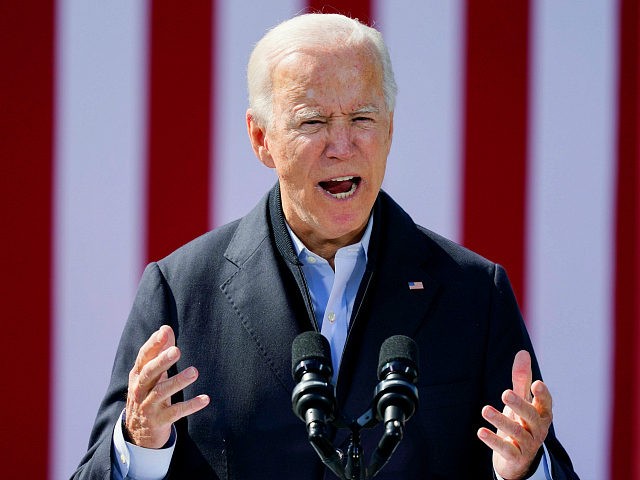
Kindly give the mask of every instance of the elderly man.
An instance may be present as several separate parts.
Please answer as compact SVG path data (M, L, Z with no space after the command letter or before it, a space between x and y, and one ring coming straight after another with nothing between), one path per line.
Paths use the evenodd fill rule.
M551 395L539 375L532 349L504 269L413 223L407 214L380 189L392 140L395 84L387 51L379 32L345 16L313 14L296 17L274 28L256 45L248 66L250 106L245 119L252 148L262 163L276 172L279 182L246 217L202 236L162 260L147 266L117 353L112 379L94 427L88 452L74 478L129 478L318 479L331 477L306 440L304 426L291 411L290 351L293 339L303 331L317 329L329 340L335 372L337 404L346 417L356 418L369 404L377 381L375 368L381 343L392 334L412 336L420 347L419 408L407 424L403 441L378 478L465 479L577 478L569 459L553 433ZM380 437L380 428L361 432L365 453L371 453ZM332 427L332 442L343 445L349 432Z

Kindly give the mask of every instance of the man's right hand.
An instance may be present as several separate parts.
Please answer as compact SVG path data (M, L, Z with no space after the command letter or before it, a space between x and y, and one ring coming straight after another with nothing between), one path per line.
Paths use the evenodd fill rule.
M171 327L164 325L154 332L140 349L134 365L129 375L125 428L132 444L147 448L161 448L168 442L171 432L171 425L177 420L200 410L209 404L210 398L206 395L199 395L183 402L171 405L171 396L194 382L198 377L198 372L192 365L169 379L167 370L180 359L180 351L175 345L175 336Z

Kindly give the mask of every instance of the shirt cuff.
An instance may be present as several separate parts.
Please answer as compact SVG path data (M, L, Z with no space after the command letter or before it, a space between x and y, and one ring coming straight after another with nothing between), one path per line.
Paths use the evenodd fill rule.
M123 429L123 425L125 420L125 411L124 409L114 428L113 443L114 456L112 465L120 474L120 478L130 478L138 480L160 480L164 478L168 472L177 439L177 434L173 424L170 437L166 445L161 449L150 449L137 446L125 440Z
M549 454L545 444L543 444L543 455L540 461L537 470L526 480L553 480L551 466L549 459ZM504 480L503 478L494 471L497 480Z

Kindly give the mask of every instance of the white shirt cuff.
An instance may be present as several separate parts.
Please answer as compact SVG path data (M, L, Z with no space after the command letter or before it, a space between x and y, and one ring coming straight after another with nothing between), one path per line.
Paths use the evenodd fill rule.
M120 474L120 478L124 479L127 478L138 480L162 480L166 475L169 469L177 438L177 434L174 426L172 426L172 431L167 446L161 449L150 449L137 446L125 440L122 426L125 420L125 412L124 409L114 428L113 442L114 456L113 465Z
M527 479L529 480L553 480L552 473L551 465L549 459L549 454L545 444L543 444L543 448L544 452L539 464L538 468L532 476ZM501 476L494 472L498 480L504 480Z

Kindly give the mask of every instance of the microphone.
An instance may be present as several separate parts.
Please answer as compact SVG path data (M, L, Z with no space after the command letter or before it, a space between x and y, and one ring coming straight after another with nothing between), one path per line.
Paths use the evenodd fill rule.
M404 423L414 414L418 401L418 391L416 386L418 374L418 348L414 340L406 336L396 335L385 340L380 349L378 368L378 376L379 382L374 392L374 408L377 420L383 422L384 433L376 449L373 453L367 471L368 478L373 477L387 462L397 447L403 436Z
M292 375L297 384L292 393L292 406L295 413L306 425L309 441L325 465L331 469L339 478L344 479L344 468L341 454L329 441L327 430L327 423L333 421L335 416L336 404L334 388L330 381L333 374L330 346L327 339L319 333L314 331L307 331L297 336L294 340L292 346Z
M330 382L333 372L330 347L326 338L316 331L307 331L297 336L292 345L292 373L294 380L298 383L292 392L292 404L294 411L299 418L306 423L307 427L313 422L318 421L324 423L333 420L335 408L335 396L333 387Z

